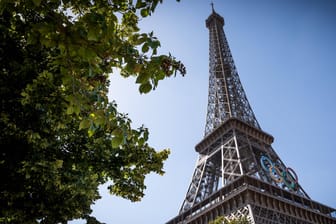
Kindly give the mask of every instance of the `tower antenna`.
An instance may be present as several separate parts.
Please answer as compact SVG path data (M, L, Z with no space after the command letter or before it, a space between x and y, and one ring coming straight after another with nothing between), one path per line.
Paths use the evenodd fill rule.
M212 0L211 2L212 12L214 13L215 12L214 8L214 4Z

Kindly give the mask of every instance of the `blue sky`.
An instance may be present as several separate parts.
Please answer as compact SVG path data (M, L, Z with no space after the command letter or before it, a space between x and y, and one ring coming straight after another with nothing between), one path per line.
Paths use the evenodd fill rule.
M335 208L336 204L336 142L336 130L336 0L216 0L214 9L226 19L224 28L236 66L249 101L262 129L275 137L273 147L285 164L294 169L298 175L300 184L312 199ZM111 77L110 99L115 99L121 112L127 113L133 122L135 128L143 124L150 129L150 144L158 149L171 148L171 154L165 165L166 174L162 176L151 174L146 179L147 188L145 196L141 202L135 203L109 195L105 189L106 185L101 187L103 198L93 206L93 214L101 221L108 223L142 224L155 223L164 223L177 214L188 188L198 155L193 148L203 137L207 106L209 61L208 56L208 31L205 26L205 20L211 13L210 0L183 0L179 3L171 0L159 5L154 15L141 21L141 28L145 31L152 31L161 41L161 53L172 53L187 66L187 76L168 79L161 82L157 90L145 95L140 95L133 79L121 79L116 72Z

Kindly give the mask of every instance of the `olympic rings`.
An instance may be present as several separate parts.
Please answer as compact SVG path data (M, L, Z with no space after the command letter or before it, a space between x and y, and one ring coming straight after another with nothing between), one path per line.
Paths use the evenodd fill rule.
M282 182L282 174L279 169L279 168L275 166L271 166L269 169L269 173L272 179L277 182L280 183Z
M284 174L284 182L287 187L293 189L293 190L297 190L298 184L298 179L297 175L292 168L288 167L287 166L286 171Z
M276 183L283 183L286 187L295 191L299 190L298 189L298 177L297 175L292 168L286 167L283 166L280 161L276 161L275 163L269 158L264 155L260 157L260 163L262 167L270 176Z
M262 168L266 171L268 171L270 167L271 167L273 163L272 162L269 158L265 156L261 156L260 161ZM265 165L264 160L265 162L265 160L269 163Z

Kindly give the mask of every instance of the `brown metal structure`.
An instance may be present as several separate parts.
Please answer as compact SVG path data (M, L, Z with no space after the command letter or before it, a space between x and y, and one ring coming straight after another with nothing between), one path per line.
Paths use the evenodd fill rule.
M213 9L211 14L206 21L206 25L209 30L210 45L209 86L208 106L204 139L195 147L199 155L189 188L180 210L179 215L167 222L167 224L206 224L220 215L232 218L246 216L251 224L314 224L336 224L336 210L332 208L311 200L308 195L298 183L296 174L293 169L286 167L272 147L273 137L261 130L249 103L240 81L223 29L224 19Z

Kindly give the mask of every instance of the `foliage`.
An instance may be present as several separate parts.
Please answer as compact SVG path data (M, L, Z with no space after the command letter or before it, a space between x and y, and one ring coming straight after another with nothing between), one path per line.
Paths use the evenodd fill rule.
M209 222L209 224L249 224L249 222L246 216L234 219L229 219L223 216L220 216L218 217L214 220Z
M135 1L127 0L47 0L0 0L0 97L1 101L0 122L0 171L2 179L0 187L0 223L66 223L69 219L84 218L89 223L99 223L94 217L90 217L91 212L90 205L100 198L98 191L99 185L110 181L109 189L111 193L133 201L138 201L143 197L145 175L151 172L163 174L163 161L167 159L170 150L156 151L148 145L148 130L143 127L137 129L131 128L131 120L125 115L118 112L115 103L108 102L107 93L109 84L108 75L118 69L123 77L135 76L140 93L146 93L157 87L159 81L174 74L178 71L184 76L185 70L183 64L170 55L158 55L157 50L161 42L151 33L141 33L138 27L139 19L150 15L162 0L139 0Z

